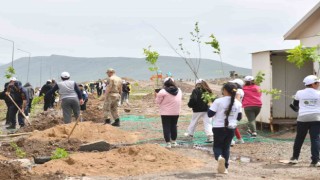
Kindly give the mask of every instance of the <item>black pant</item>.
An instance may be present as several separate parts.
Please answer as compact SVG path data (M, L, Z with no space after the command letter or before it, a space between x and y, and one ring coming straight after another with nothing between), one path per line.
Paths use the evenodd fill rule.
M231 142L235 134L235 129L230 129L226 128L222 127L224 128L213 128L214 138L213 150L214 154L216 160L218 160L219 156L222 156L224 159L225 157L225 167L228 168L229 164L228 162L230 154L230 148Z
M9 108L9 118L11 125L16 126L16 116L18 111L19 111L18 108L14 105L10 105ZM24 120L22 114L19 112L18 117L19 123L20 125L24 125ZM22 103L17 103L20 108L22 107Z
M100 97L102 94L102 88L97 88L97 95Z
M49 98L45 98L44 101L44 111L45 111L49 110L47 109L51 107L51 99Z
M312 122L297 122L297 132L293 148L293 158L299 159L300 151L306 136L309 130L309 132L311 143L311 155L312 163L315 164L319 161L319 157L320 139L319 137L320 133L320 122L316 121Z
M179 116L180 115L161 115L163 130L164 138L166 142L170 142L170 139L174 141L177 139L177 124Z

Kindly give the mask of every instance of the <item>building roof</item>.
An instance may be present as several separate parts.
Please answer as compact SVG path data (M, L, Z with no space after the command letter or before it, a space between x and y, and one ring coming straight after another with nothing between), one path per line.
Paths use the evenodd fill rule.
M264 52L277 53L286 53L287 50L290 50L288 49L280 49L282 50L279 49L277 50L266 50L254 52L250 53L252 54L256 54Z
M296 40L301 38L297 37L304 31L306 27L307 27L320 17L320 2L314 7L297 23L284 35L284 39L287 40ZM317 34L313 35L316 36L316 35ZM303 37L306 38L308 37Z

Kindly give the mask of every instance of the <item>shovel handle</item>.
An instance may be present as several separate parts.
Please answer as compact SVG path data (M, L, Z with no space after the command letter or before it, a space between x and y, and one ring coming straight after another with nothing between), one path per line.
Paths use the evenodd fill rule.
M79 120L82 115L80 114L76 121L76 122L71 131L69 135L68 134L68 139L69 141L70 137L72 134L79 121Z
M8 95L7 95L14 104L18 109L23 116L25 118L29 125L31 125L30 121L29 120L21 109L16 103L10 95L9 93Z

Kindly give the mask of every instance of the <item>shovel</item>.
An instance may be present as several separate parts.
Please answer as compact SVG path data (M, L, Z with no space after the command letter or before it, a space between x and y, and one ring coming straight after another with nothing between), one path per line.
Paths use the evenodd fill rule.
M80 114L76 121L76 122L71 131L69 135L68 136L68 143L70 139L70 137L72 134L75 128L79 122L80 119L82 119L81 115L82 117L82 114Z
M21 109L16 103L10 95L9 94L7 95L14 104L18 109L25 119L29 125L31 125L31 121L30 123L29 119L24 113Z

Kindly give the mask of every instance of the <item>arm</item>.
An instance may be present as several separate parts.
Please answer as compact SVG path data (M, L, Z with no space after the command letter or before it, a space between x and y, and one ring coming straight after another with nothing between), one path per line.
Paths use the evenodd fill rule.
M57 84L53 87L53 88L48 91L44 96L46 97L44 98L47 98L51 96L58 90L59 90L59 88ZM40 94L42 90L43 89L41 89ZM41 97L41 94L40 95Z
M75 84L74 87L75 91L77 94L80 104L81 105L84 103L81 92L80 91L78 87L77 83L73 83Z
M209 118L213 117L216 113L216 112L209 109L207 113Z
M160 90L159 93L156 93L156 97L155 101L159 106L161 104L164 98L165 94L164 95L163 91Z
M189 108L193 108L195 105L197 96L195 88L192 92L192 94L190 96L189 103L188 101L188 106Z
M239 112L237 116L237 120L240 121L242 118L242 112Z

